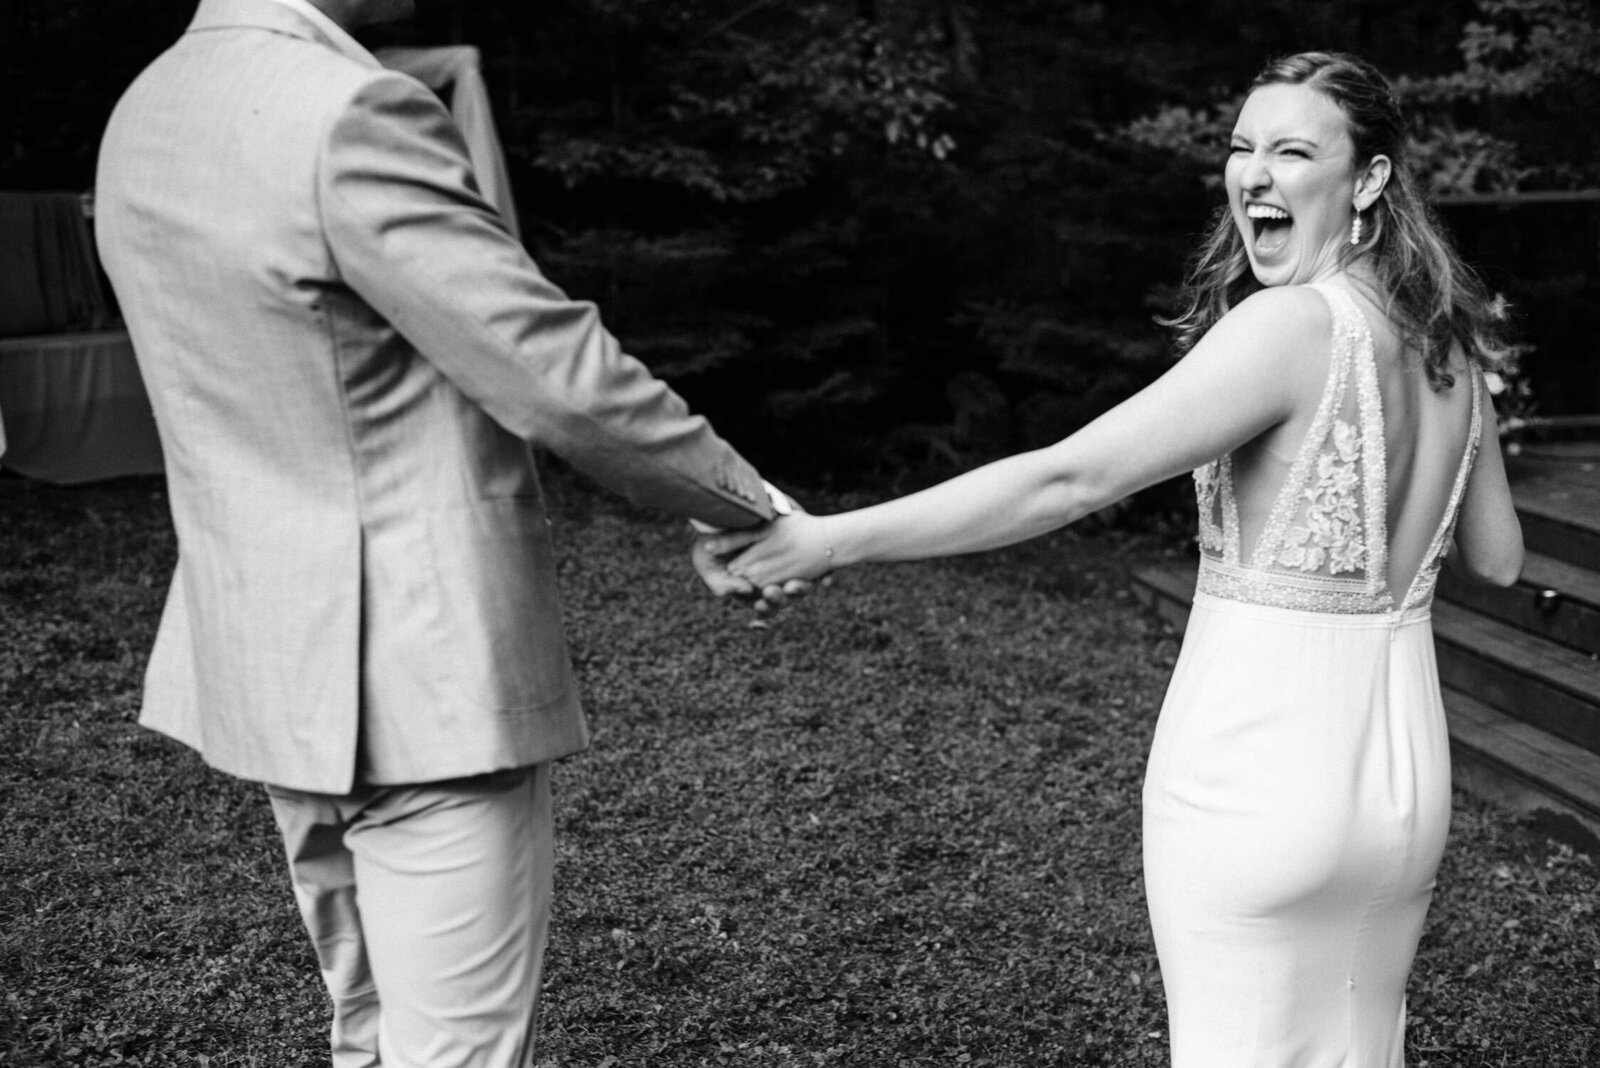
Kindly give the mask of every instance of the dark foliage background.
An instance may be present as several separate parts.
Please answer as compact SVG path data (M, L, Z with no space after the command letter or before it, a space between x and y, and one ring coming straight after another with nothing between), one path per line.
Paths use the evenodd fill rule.
M1396 77L1416 116L1421 162L1442 194L1600 187L1600 20L1594 0L1137 0L1116 4L1059 0L566 0L551 3L419 1L415 23L371 37L374 43L470 43L479 47L510 162L526 242L548 273L575 295L599 300L613 329L767 469L795 479L881 485L909 472L935 473L1062 437L1160 373L1169 356L1153 315L1168 304L1186 253L1215 203L1221 137L1240 89L1267 56L1314 47L1356 50ZM0 188L90 188L98 133L116 97L144 64L183 30L195 0L5 0L0 28ZM1529 367L1548 382L1538 399L1547 412L1600 407L1579 349L1599 300L1600 211L1592 204L1550 212L1453 212L1514 303L1539 317Z

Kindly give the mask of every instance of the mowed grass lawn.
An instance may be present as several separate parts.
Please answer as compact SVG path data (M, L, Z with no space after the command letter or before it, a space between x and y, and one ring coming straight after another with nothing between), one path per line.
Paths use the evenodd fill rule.
M560 859L539 1064L554 1066L1132 1066L1165 1064L1165 1013L1140 883L1139 796L1145 754L1177 644L1127 593L1130 568L1174 549L1124 533L1067 531L1000 554L850 573L762 629L744 609L704 597L688 566L681 523L632 509L560 474L550 487L572 643L594 731L594 747L557 771ZM21 1065L326 1065L327 1002L290 896L269 811L259 788L209 771L192 754L135 726L140 680L175 553L160 479L59 488L0 480L0 1064ZM1454 827L1411 990L1410 1065L1588 1067L1600 1062L1600 877L1593 862L1458 794Z

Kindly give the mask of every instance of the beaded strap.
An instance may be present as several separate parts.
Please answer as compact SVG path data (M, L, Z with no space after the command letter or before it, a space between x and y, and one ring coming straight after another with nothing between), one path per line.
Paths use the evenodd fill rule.
M1270 510L1266 524L1252 554L1251 568L1264 571L1271 568L1286 540L1288 529L1312 468L1327 437L1337 409L1341 403L1350 368L1353 346L1349 325L1339 314L1339 307L1330 301L1334 321L1329 373L1321 399L1305 438ZM1324 288L1314 287L1320 294Z
M1387 518L1387 469L1382 400L1378 383L1374 342L1364 315L1348 293L1331 286L1318 286L1318 291L1328 298L1332 307L1340 308L1354 336L1354 362L1356 371L1358 412L1363 444L1361 458L1363 493L1363 511L1367 589L1375 604L1384 609L1392 607L1393 599L1387 587L1388 543Z

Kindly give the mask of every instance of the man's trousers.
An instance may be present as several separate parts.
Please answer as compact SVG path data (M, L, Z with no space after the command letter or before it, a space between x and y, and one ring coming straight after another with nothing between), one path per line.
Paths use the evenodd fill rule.
M550 908L554 857L548 764L446 782L360 788L350 795L332 796L266 787L285 842L295 894L333 1003L332 1046L334 1068L524 1068L531 1063Z

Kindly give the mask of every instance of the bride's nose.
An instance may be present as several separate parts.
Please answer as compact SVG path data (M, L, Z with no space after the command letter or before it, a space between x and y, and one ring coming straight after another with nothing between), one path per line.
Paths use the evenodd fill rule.
M1256 192L1264 190L1271 186L1271 174L1266 162L1259 154L1251 153L1243 159L1240 172L1240 184L1242 189Z

